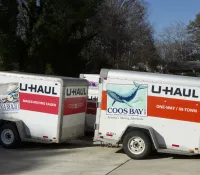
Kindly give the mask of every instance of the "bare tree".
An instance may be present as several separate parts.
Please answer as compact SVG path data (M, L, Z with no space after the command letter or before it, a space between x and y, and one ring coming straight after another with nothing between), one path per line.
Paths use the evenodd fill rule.
M186 25L181 21L176 21L173 23L168 27L163 29L163 30L159 36L158 37L157 44L157 48L162 59L163 58L165 61L170 62L179 61L190 60L193 53L193 44L190 42L189 37L187 31Z
M131 68L139 63L144 63L148 62L151 57L154 53L153 49L155 44L153 43L151 27L148 22L147 9L148 9L146 3L141 0L105 0L98 9L98 13L93 20L93 29L97 30L97 35L94 39L84 51L84 55L87 55L88 63L95 65L96 59L102 59L114 68L133 69Z

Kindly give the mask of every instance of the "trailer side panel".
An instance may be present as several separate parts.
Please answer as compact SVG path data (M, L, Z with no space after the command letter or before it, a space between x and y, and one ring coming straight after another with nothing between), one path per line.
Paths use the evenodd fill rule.
M87 89L88 91L87 86L69 86L65 87L65 94L63 116L62 127L62 131L61 140L65 140L69 138L77 137L82 136L84 135L85 125L85 119L87 104L87 93L88 95Z

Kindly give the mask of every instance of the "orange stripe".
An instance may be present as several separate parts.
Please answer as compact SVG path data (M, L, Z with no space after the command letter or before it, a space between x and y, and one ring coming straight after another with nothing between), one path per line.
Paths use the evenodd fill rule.
M102 99L101 110L107 110L107 96L106 91L102 91Z
M196 101L185 100L160 97L152 96L148 96L148 108L147 106L148 111L147 115L150 116L154 117L170 119L186 121L192 122L196 122L200 123L200 102ZM103 91L102 94L102 101L101 110L107 110L107 96L106 91ZM173 109L166 109L158 108L164 106L173 107ZM187 110L193 110L193 112L189 111Z
M159 97L152 96L148 96L148 116L150 116L162 118L172 119L185 121L196 122L200 123L200 102L185 100L175 99ZM162 106L174 107L174 109L163 109L159 107L164 107ZM197 112L191 112L191 110L195 111Z

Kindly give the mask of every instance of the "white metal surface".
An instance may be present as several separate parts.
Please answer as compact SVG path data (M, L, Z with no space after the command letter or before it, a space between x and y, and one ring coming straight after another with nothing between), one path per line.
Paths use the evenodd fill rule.
M88 95L87 109L86 120L86 126L85 130L88 131L94 131L94 126L96 118L96 111L97 107L96 103L98 99L99 85L99 79L100 75L98 74L80 74L80 76L79 77L87 80L89 84Z
M74 138L84 133L80 128L84 126L85 117L83 117L85 113L83 111L83 116L77 118L76 122L70 124L74 126L69 126L70 122L75 119L73 117L66 125L65 119L63 120L64 111L63 108L67 111L64 113L69 112L69 108L66 108L64 97L64 93L66 93L65 88L69 86L73 86L77 88L84 86L87 94L87 81L76 78L61 77L41 75L37 75L21 73L0 72L0 81L1 83L0 88L5 89L4 94L0 94L1 96L0 109L0 119L5 119L11 118L21 120L23 121L25 127L26 137L32 140L34 139L43 141L48 140L46 141L60 142L61 135L65 135L64 140L72 137L72 133ZM67 134L64 133L66 127L70 127L73 130ZM78 107L73 112L76 118L76 114ZM77 97L71 97L72 102L73 104L73 99ZM15 102L13 96L15 95L16 97ZM12 89L15 85L16 89Z
M103 82L99 89L99 102L103 103L97 111L97 115L96 124L99 124L99 129L95 133L95 138L103 137L106 141L111 140L119 140L126 129L129 125L134 124L144 125L152 127L154 129L156 138L160 147L168 149L198 153L200 138L200 120L199 116L200 106L200 78L168 75L118 70L109 70L107 76L103 76ZM101 72L101 76L106 74Z
M66 140L67 138L78 137L83 136L85 131L85 119L87 103L88 88L85 84L85 86L69 86L65 88L65 99L64 106L65 104L64 110L62 126L62 134L61 138L62 140Z

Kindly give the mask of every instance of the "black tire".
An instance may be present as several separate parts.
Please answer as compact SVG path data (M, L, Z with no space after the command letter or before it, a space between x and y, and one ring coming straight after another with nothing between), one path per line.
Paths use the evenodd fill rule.
M20 138L16 127L14 124L10 123L8 124L4 124L0 129L0 144L1 144L3 148L10 149L16 148L20 142ZM10 136L12 139L9 140L11 141L6 142L5 139L9 139L8 140L10 139L5 137L7 136L5 136L6 134L5 135L6 132L8 137Z
M127 133L124 138L123 141L123 149L124 151L130 158L135 159L143 159L147 157L151 153L152 149L152 144L149 137L144 133L139 131L134 131ZM133 137L137 137L141 138L143 142L145 146L141 147L143 146L140 147L142 152L138 152L137 154L131 151L129 147L129 143L132 139ZM137 148L136 147L135 152L136 152ZM141 140L139 141L140 143L141 141ZM136 144L138 143L137 141Z

